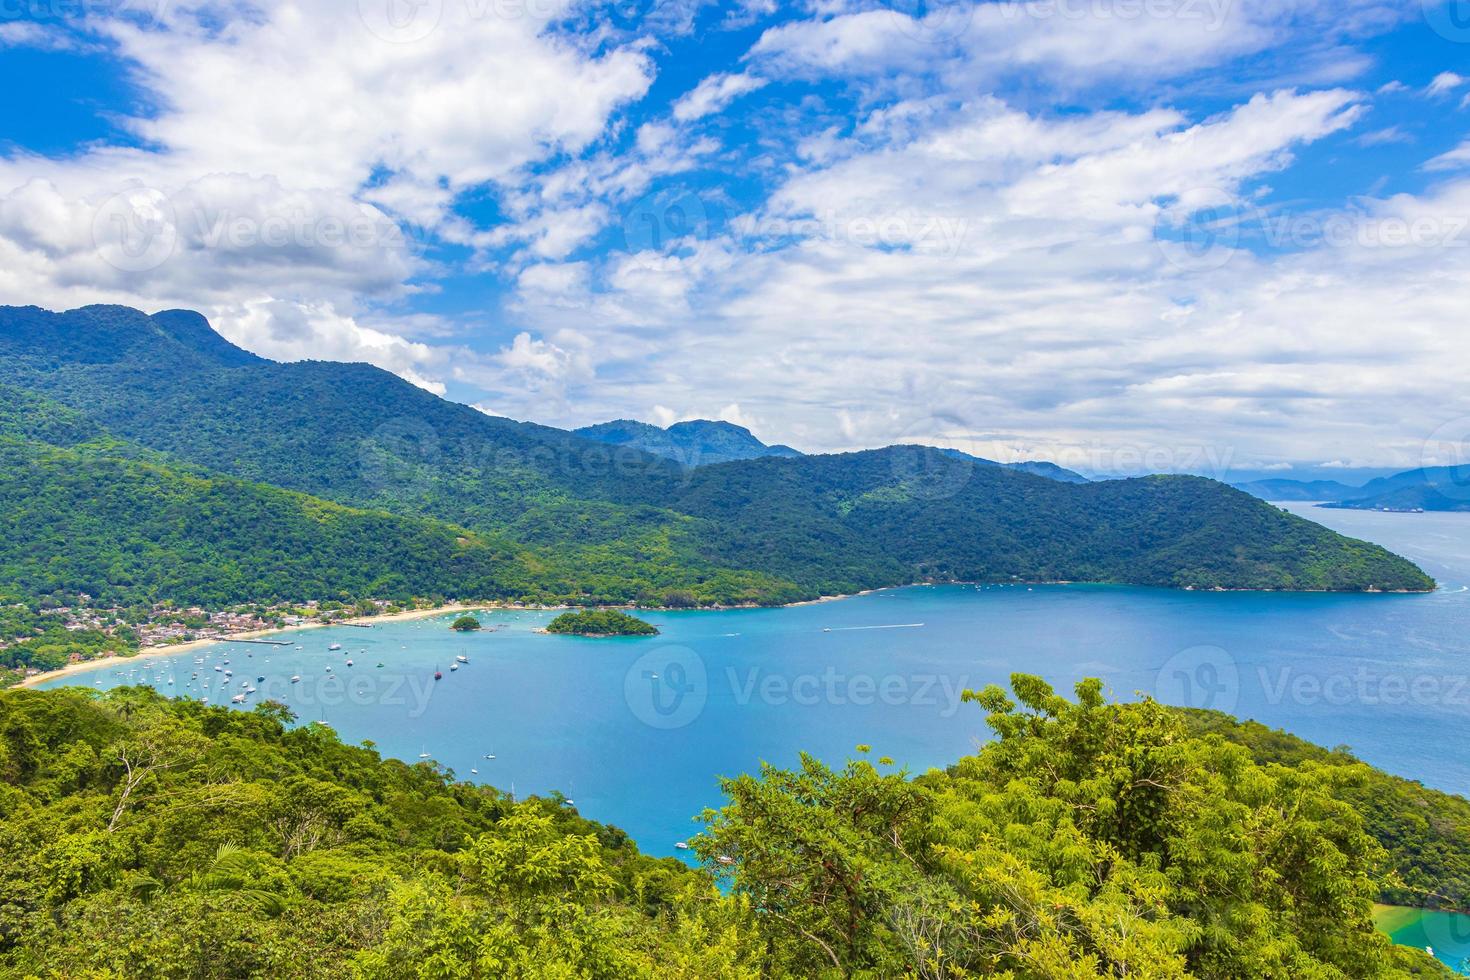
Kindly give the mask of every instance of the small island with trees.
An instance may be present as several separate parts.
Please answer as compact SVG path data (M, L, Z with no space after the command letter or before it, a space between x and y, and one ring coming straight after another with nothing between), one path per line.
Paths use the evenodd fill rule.
M650 636L659 634L656 627L631 615L615 609L601 609L569 612L556 617L546 628L547 633L596 637L619 636Z
M473 615L466 614L460 616L451 624L450 628L455 631L463 632L476 631L482 628L480 621Z

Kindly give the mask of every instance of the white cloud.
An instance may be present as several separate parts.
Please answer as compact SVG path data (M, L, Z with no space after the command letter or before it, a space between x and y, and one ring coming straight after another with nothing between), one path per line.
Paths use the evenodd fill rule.
M522 167L560 153L577 153L604 135L614 110L643 94L653 74L650 60L638 47L614 47L591 57L543 33L549 5L528 5L507 17L494 6L443 4L441 21L373 22L376 7L345 0L300 5L288 0L264 0L248 8L224 0L169 6L150 24L95 16L81 23L126 62L158 111L119 121L140 146L93 145L54 159L18 152L0 160L0 301L69 306L106 299L142 307L187 306L213 314L243 345L266 353L363 357L438 389L434 351L361 325L356 317L417 292L416 281L435 271L420 247L423 240L473 241L478 230L450 211L463 191L518 179ZM602 222L594 205L542 215L528 236L531 255L559 258ZM290 309L301 341L283 348L272 339ZM22 35L8 25L2 43L51 43L35 30Z
M690 122L721 111L741 95L757 90L766 84L765 80L746 73L734 74L716 74L705 78L692 90L675 102L672 111L673 118L680 122Z
M1423 169L1430 171L1448 171L1462 169L1470 165L1470 140L1465 140L1454 148L1431 159L1423 165Z
M688 254L623 262L579 282L578 318L593 349L631 352L569 387L556 415L537 415L533 400L514 406L522 414L569 424L650 413L649 405L704 408L737 401L743 417L778 422L758 435L815 449L847 449L942 436L968 451L1003 459L1044 457L1087 470L1186 469L1224 474L1230 466L1271 465L1378 446L1381 464L1416 460L1414 417L1427 433L1462 401L1460 377L1470 368L1470 349L1443 330L1470 301L1466 251L1400 232L1434 224L1446 238L1470 191L1447 187L1433 198L1396 197L1330 216L1259 213L1251 187L1290 162L1294 148L1349 128L1362 110L1353 92L1263 94L1213 118L1193 122L1173 110L1050 118L982 99L954 114L908 114L924 124L871 130L899 135L871 146L853 142L786 182L760 213ZM1231 215L1203 255L1156 238L1175 220L1216 205ZM1265 234L1292 235L1296 218L1325 223L1331 235L1283 242L1284 254L1262 258L1245 247ZM965 228L955 249L926 248L922 228L942 218ZM884 242L857 233L890 220L895 237ZM558 322L527 296L526 320ZM765 227L803 234L747 239Z
M1469 79L1451 71L1445 71L1435 76L1426 88L1426 93L1431 96L1439 96L1448 94L1466 83Z

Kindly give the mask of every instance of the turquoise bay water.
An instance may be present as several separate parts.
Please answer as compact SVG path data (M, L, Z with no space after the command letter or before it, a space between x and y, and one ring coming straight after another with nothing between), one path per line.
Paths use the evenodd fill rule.
M1101 676L1117 698L1149 691L1170 702L1227 709L1327 745L1347 744L1372 764L1456 793L1470 790L1470 514L1364 514L1291 505L1293 510L1349 534L1381 543L1420 562L1443 586L1432 595L1217 594L1116 587L915 587L788 609L646 614L663 634L651 639L582 639L538 634L553 613L505 611L484 614L487 632L463 636L448 630L450 618L285 633L288 648L223 642L204 651L114 664L47 683L95 686L149 683L168 693L227 701L247 683L259 688L245 706L270 696L289 703L303 721L325 720L350 742L372 740L383 753L413 761L426 754L465 777L524 794L562 791L590 818L621 826L650 853L666 855L697 829L691 817L721 800L716 777L754 770L762 761L791 766L802 749L838 765L862 742L915 770L946 764L987 736L981 710L958 702L961 689L1004 681L1013 670L1041 674L1063 689L1085 676ZM471 662L449 670L461 653Z
M1374 917L1378 928L1399 944L1432 950L1438 959L1461 974L1470 973L1470 916L1449 912L1393 907L1378 907Z

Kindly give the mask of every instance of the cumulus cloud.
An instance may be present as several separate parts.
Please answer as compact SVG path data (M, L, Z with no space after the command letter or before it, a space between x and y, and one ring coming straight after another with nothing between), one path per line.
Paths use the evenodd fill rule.
M174 304L202 309L247 347L278 356L349 356L373 361L437 389L430 349L360 325L355 317L414 294L434 269L426 251L437 242L472 239L476 231L452 210L460 193L506 181L527 165L553 154L578 152L604 135L614 110L643 94L653 73L646 54L627 46L588 56L542 32L553 7L528 4L513 17L485 5L425 5L407 22L374 19L377 7L344 0L303 5L281 0L246 5L221 1L164 6L158 19L87 17L81 38L129 64L158 111L119 121L134 138L128 145L95 145L52 159L17 151L0 160L0 301L66 306L105 299L150 308ZM544 217L531 237L535 255L564 256L598 221L586 208ZM274 341L287 319L310 336L284 348ZM48 36L7 29L7 43L55 44Z
M766 84L764 80L746 73L736 74L718 74L710 76L701 81L698 86L675 102L672 111L673 118L680 122L690 122L721 111L739 96L758 89Z
M1470 349L1441 325L1462 322L1470 290L1461 214L1470 214L1464 145L1428 161L1430 189L1294 207L1275 205L1271 184L1311 148L1316 162L1407 139L1413 128L1388 119L1355 136L1373 98L1357 90L1369 61L1354 44L1413 13L1395 0L1183 0L1139 5L962 2L898 8L865 0L829 0L787 11L763 0L742 3L723 28L785 15L741 56L711 58L698 83L660 86L663 103L647 103L665 36L693 31L702 2L671 4L639 31L575 22L579 6L422 4L407 22L375 21L375 5L205 2L165 10L157 24L97 21L79 35L5 29L0 44L104 46L131 67L154 110L121 122L132 138L47 158L15 150L0 159L0 300L64 307L99 301L201 308L229 338L270 356L369 360L433 391L472 391L480 409L569 426L615 418L724 418L813 451L930 440L998 459L1045 458L1088 471L1266 469L1326 458L1416 464L1421 431L1470 411L1462 391ZM427 301L451 266L464 293L471 272L507 300L484 303L500 339L486 339ZM1465 81L1446 72L1418 93L1449 96Z

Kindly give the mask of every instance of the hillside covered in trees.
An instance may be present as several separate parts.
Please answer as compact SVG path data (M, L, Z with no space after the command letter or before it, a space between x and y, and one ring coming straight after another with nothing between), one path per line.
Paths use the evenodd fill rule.
M65 407L68 430L101 432L131 456L291 490L356 509L434 520L526 551L536 594L588 603L774 601L930 580L1107 582L1197 588L1326 589L1428 589L1433 583L1412 564L1372 544L1353 541L1213 481L1178 476L1073 484L980 463L939 450L909 445L841 455L749 459L690 469L635 449L610 446L547 427L495 418L443 399L367 365L269 362L229 345L197 314L177 310L151 316L120 307L89 307L60 315L29 307L0 309L0 363L11 386ZM32 425L22 433L30 440L54 438Z
M1421 951L1394 947L1371 927L1372 900L1394 886L1393 860L1376 837L1393 824L1365 820L1350 795L1382 775L1342 759L1261 759L1216 715L1207 734L1180 713L1153 703L1107 704L1091 680L1068 702L1036 678L1016 676L1013 697L995 688L967 696L987 712L996 739L949 769L909 779L880 757L833 769L809 758L794 772L772 768L725 781L728 805L705 815L697 870L640 855L619 830L586 822L558 799L517 801L492 788L461 783L428 761L411 766L341 742L322 724L294 725L283 707L268 702L246 712L165 699L149 689L0 692L0 976L490 978L494 976L615 978L996 977L1031 980L1113 976L1375 978L1450 975Z

